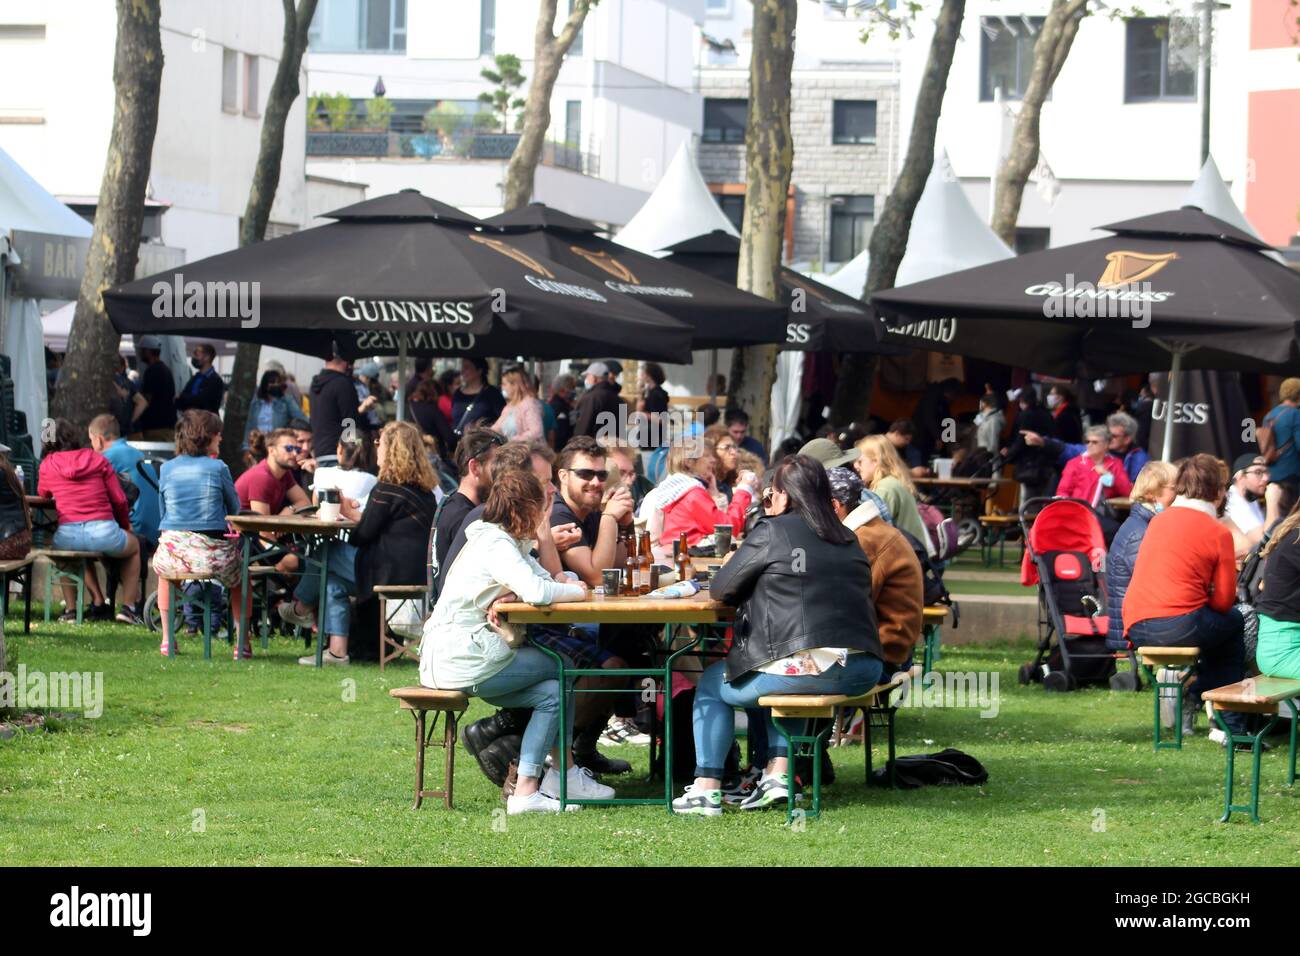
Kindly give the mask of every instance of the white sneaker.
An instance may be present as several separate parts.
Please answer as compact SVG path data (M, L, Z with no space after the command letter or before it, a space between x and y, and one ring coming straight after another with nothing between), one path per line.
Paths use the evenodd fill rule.
M507 799L507 815L514 815L526 813L558 813L560 809L559 801L539 791L535 791L527 796L511 795Z
M299 614L296 609L296 601L291 598L279 604L278 613L282 620L290 625L310 629L315 626L315 618L309 608L307 615Z
M601 783L585 768L571 765L566 772L567 797L581 799L609 799L615 796L615 789ZM540 786L540 791L548 796L558 800L559 796L559 780L557 771L553 767L547 769Z
M350 663L350 656L346 655L340 657L333 654L330 650L326 649L322 655L322 666L329 665L345 665ZM316 662L315 654L309 654L298 659L299 665L314 666Z

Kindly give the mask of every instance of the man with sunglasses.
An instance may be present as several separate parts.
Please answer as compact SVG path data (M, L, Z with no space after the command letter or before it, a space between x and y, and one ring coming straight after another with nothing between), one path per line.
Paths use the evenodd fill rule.
M295 480L295 469L298 463L298 457L304 450L298 443L293 431L287 428L275 430L266 438L267 458L241 474L235 485L243 509L266 515L280 514L310 504L306 493Z

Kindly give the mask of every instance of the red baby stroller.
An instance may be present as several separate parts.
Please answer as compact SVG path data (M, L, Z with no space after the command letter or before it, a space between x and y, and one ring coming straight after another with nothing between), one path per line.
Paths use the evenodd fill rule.
M1115 673L1115 655L1105 644L1109 621L1106 608L1105 560L1106 547L1100 522L1088 503L1074 498L1035 498L1024 502L1019 515L1026 545L1022 566L1022 585L1038 587L1038 650L1035 660L1020 667L1020 684L1041 681L1047 691L1068 691L1086 683L1106 683Z

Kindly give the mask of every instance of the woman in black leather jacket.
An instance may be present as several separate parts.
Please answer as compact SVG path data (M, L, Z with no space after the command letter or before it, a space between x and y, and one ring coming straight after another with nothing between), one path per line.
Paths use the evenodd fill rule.
M783 460L773 475L770 497L765 498L765 516L712 579L712 597L738 606L733 645L726 659L707 668L697 684L693 713L697 765L695 780L673 804L674 813L714 816L721 814L723 765L734 738L734 707L754 707L760 697L771 694L861 694L873 687L882 673L882 653L872 601L870 567L853 534L835 517L824 467L810 456L798 455ZM792 799L786 758L774 756L755 789L740 804L741 809L759 809Z

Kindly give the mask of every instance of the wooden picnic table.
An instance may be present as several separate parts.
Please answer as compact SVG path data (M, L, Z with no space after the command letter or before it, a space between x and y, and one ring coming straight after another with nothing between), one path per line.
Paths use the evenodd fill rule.
M1008 481L1010 479L969 477L943 478L914 477L912 481L917 487L926 488L957 488L970 490L983 489L992 489Z
M330 542L341 534L356 528L357 522L342 518L332 521L304 515L266 515L250 513L226 516L230 526L241 533L243 550L241 562L241 582L244 595L248 595L250 568L253 559L267 557L265 552L253 553L252 540L264 534L286 535L301 539L305 542L304 564L316 566L320 582L317 616L315 666L322 667L326 636L324 627ZM246 633L249 622L243 620L245 609L252 602L245 600L239 610L241 617L241 633Z
M654 599L642 596L609 596L594 593L587 601L559 603L547 606L536 606L521 602L498 604L497 610L503 620L517 624L663 624L665 658L661 666L642 668L569 668L559 655L542 646L538 648L555 659L561 687L567 686L568 679L585 676L651 678L668 694L672 686L672 672L675 659L701 644L704 635L697 632L683 647L673 650L672 625L725 625L734 619L735 607L710 599L706 590L688 599ZM663 729L664 793L661 798L616 798L609 800L568 800L564 780L565 766L561 766L561 803L589 803L605 805L662 804L671 812L673 789L671 708L666 708ZM561 695L559 725L565 728L565 695ZM649 764L655 765L655 744L653 732ZM565 740L560 753L566 755L569 742Z

